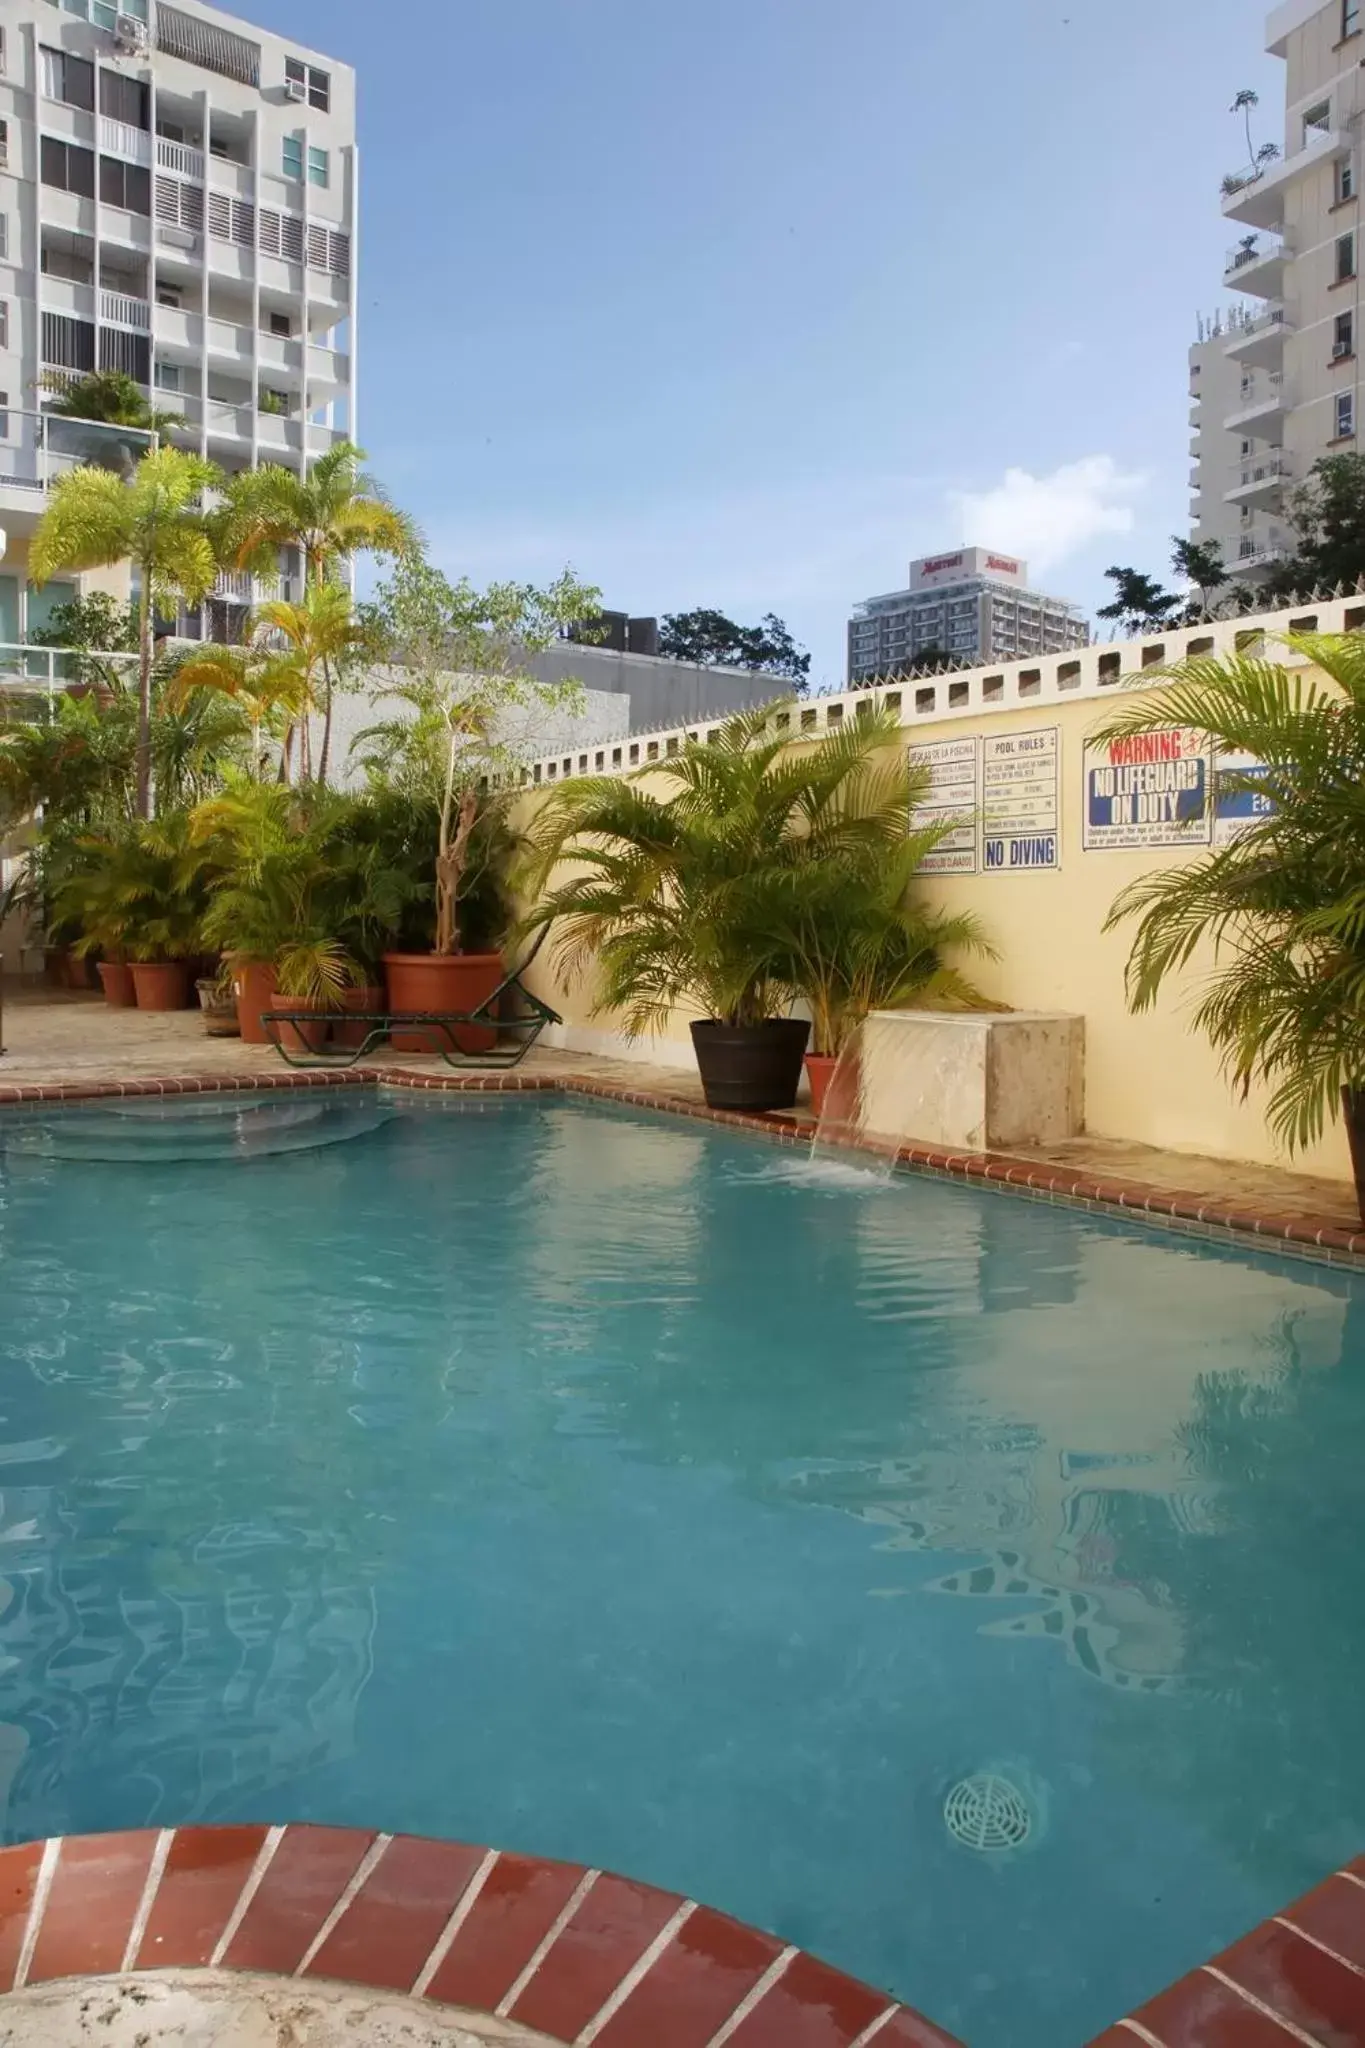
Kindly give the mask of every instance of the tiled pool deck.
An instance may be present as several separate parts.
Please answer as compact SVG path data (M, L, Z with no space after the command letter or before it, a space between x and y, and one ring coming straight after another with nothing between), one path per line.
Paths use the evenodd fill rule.
M238 1973L253 2015L239 2039L319 2048L344 2038L535 2048L539 2042L648 2048L955 2048L949 2036L912 2011L768 1935L679 1897L607 1873L454 1843L298 1826L172 1829L21 1845L0 1852L0 2038L18 2048L68 2041L220 2040L224 1972ZM458 1074L431 1060L384 1057L342 1074L287 1071L271 1051L205 1038L197 1018L107 1011L97 1000L24 996L6 1002L0 1105L127 1094L392 1083L423 1088L570 1092L745 1128L790 1145L808 1141L809 1120L709 1111L692 1077L667 1069L538 1050L516 1074ZM1159 1225L1351 1266L1365 1259L1365 1240L1349 1185L1093 1140L1008 1158L908 1144L897 1155L906 1168L999 1185L1020 1194L1138 1215ZM1098 2048L1365 2048L1365 1860L1342 1872L1101 2036ZM304 1980L366 1987L374 2006L281 2005L279 1990ZM183 2032L152 2024L161 2005L120 2031L148 1973ZM413 2020L412 1994L450 2020ZM70 1997L32 1989L72 1979Z

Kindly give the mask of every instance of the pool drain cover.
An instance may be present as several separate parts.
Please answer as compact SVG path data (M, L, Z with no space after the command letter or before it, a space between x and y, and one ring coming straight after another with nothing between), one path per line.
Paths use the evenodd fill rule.
M980 1852L998 1853L1022 1847L1032 1831L1033 1818L1029 1802L1014 1784L993 1772L981 1772L964 1778L949 1791L944 1806L944 1817L950 1835L964 1846Z

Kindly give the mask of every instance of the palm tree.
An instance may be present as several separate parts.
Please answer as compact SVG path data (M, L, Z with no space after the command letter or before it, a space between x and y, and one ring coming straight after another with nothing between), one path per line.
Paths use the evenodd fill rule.
M127 482L105 470L80 466L56 480L29 549L30 574L39 586L64 569L79 571L129 561L137 572L139 664L136 777L138 815L150 819L153 807L151 729L154 606L158 600L197 602L212 588L218 564L200 505L203 492L220 482L220 472L209 462L172 448L158 448L143 458Z
M769 705L731 718L714 743L689 742L675 755L627 779L585 778L561 786L547 799L534 829L526 884L540 901L527 926L562 925L556 955L570 978L595 965L601 975L593 1012L620 1011L628 1035L659 1029L679 1004L694 1004L708 1017L733 1026L754 1026L780 1013L790 1001L793 909L805 887L823 887L827 864L895 857L906 835L907 770L897 748L894 713L857 718L805 749L793 748ZM575 871L555 889L547 886L562 863ZM642 776L663 784L661 795L643 785Z
M218 517L221 549L240 568L270 579L277 575L280 550L296 548L303 559L306 588L333 579L357 552L398 555L415 546L416 532L408 517L388 502L376 482L363 468L363 451L345 441L326 452L301 476L278 464L236 474L225 486L225 503ZM323 659L323 729L318 778L325 783L329 768L334 682L332 656Z
M1252 652L1194 659L1143 675L1162 684L1108 719L1093 737L1101 744L1179 725L1207 734L1218 751L1248 757L1260 766L1219 773L1220 792L1255 796L1254 816L1237 838L1134 882L1114 901L1105 929L1136 917L1137 929L1126 971L1130 1007L1151 1008L1165 982L1211 945L1213 959L1194 1009L1194 1022L1218 1050L1230 1079L1244 1092L1254 1080L1270 1085L1270 1126L1291 1151L1315 1141L1340 1105L1345 1114L1362 1201L1365 1197L1365 638L1348 634L1290 636L1285 643L1313 666L1292 668Z
M294 732L301 731L301 772L307 771L308 718L318 702L318 678L365 639L364 631L355 617L349 590L333 582L312 583L299 604L276 600L257 607L249 623L246 647L212 647L182 663L173 682L174 701L181 705L197 690L215 691L237 701L250 724L253 772L260 774L262 732L284 719L281 741L281 781L290 781Z
M63 373L51 373L45 381L46 387L61 394L47 410L50 414L85 421L130 427L150 432L164 432L170 427L184 427L184 416L152 410L141 384L125 373L112 370L98 370L72 378Z

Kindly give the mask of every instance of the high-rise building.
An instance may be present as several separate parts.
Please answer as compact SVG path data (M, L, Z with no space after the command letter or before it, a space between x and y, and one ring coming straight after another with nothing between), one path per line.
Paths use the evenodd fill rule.
M1277 156L1231 172L1224 181L1223 214L1240 231L1226 258L1225 285L1245 295L1250 306L1225 332L1196 347L1190 363L1202 388L1195 424L1196 540L1218 540L1239 580L1254 581L1285 558L1294 545L1286 514L1290 494L1323 455L1356 448L1360 406L1361 272L1365 264L1365 224L1359 219L1360 123L1365 107L1365 0L1287 0L1268 17L1266 47L1285 62L1284 137ZM1220 349L1222 366L1214 377L1210 365Z
M354 74L350 67L192 0L4 0L0 10L0 521L10 544L0 571L0 643L22 641L48 601L26 589L22 558L52 477L77 459L130 460L138 437L97 436L46 417L56 383L95 369L124 371L145 389L158 412L176 415L170 438L234 472L268 460L299 469L355 429L357 167ZM180 622L188 632L222 629L226 609L252 600L251 579L225 574L206 613Z
M857 607L848 625L848 678L850 685L904 672L920 663L943 658L965 666L996 659L1009 660L1088 644L1090 626L1071 602L1029 588L1026 562L985 548L964 548L911 561L906 589L870 598Z

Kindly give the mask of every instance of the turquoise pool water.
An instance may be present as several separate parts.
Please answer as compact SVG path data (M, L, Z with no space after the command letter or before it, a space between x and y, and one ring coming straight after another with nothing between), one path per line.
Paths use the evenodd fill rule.
M820 1177L757 1141L557 1100L377 1103L365 1094L163 1120L72 1111L0 1121L0 1797L8 1837L196 1820L318 1820L455 1835L617 1867L729 1909L895 1991L979 2047L1070 2048L1365 1846L1361 1533L1365 1358L1360 1281L1028 1201L923 1180ZM1000 1780L1012 1848L964 1846L944 1820L955 1787L984 1774Z

